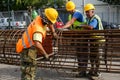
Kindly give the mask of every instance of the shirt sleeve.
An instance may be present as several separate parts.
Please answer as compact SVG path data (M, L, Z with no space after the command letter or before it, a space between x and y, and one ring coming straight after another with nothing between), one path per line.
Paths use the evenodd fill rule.
M75 12L73 15L73 17L77 19L78 21L83 22L84 22L84 18L82 14L79 12Z
M91 25L94 29L98 29L97 28L98 21L95 19L93 19L89 24L90 27Z
M33 40L40 41L42 44L42 34L40 33L34 33L33 36Z

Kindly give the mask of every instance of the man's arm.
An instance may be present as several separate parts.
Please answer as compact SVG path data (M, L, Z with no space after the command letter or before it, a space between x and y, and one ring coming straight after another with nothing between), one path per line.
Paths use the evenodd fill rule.
M85 28L83 29L91 30L97 28L98 21L95 19L94 19L87 25L81 25L81 27Z
M94 28L92 26L86 25L82 25L80 26L86 30L92 30Z
M71 26L76 20L77 19L73 17L73 18L64 25L63 28L67 28Z
M48 25L48 26L54 38L57 39L58 37L58 36L55 31L53 24L52 24Z
M36 49L37 47L38 52L44 55L46 59L47 57L47 60L49 56L48 55L44 49L41 42L37 41L34 41L35 45Z
M56 32L55 31L53 24L49 24L51 25L47 25L52 33Z
M47 59L48 57L48 55L44 49L42 45L42 34L40 33L35 33L34 32L33 37L34 44L40 54L43 54Z

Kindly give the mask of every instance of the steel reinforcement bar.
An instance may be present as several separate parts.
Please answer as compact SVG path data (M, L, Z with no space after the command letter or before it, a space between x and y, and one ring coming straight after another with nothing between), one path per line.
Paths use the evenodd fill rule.
M45 50L50 53L51 52L55 54L55 55L50 58L50 61L38 60L38 64L40 67L47 68L53 68L59 70L57 71L62 71L68 73L75 73L81 70L85 69L85 67L87 67L87 70L90 70L92 64L95 65L99 65L99 69L100 71L109 72L116 72L120 73L120 34L120 30L98 30L100 31L95 30L87 31L89 30L79 31L72 31L68 30L66 31L58 32L58 34L59 38L55 40L53 39L52 39L51 35L47 35L47 37L43 45L44 45ZM17 40L19 39L24 31L25 30L0 30L0 63L8 64L13 65L20 65L20 56L19 54L15 52L15 48ZM84 65L87 64L87 66L83 66L81 68L77 68L79 67L78 64ZM93 63L90 61L92 60L99 63ZM82 61L79 61L80 60Z

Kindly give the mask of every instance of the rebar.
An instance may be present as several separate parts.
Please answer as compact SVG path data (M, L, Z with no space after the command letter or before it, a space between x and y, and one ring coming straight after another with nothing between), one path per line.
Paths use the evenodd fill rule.
M87 59L83 57L81 60L88 60L88 62L86 64L88 64L87 69L88 72L91 68L91 64L94 64L90 62L90 55L100 54L98 59L94 58L96 59L92 59L96 61L99 59L100 63L96 63L100 65L99 70L99 71L108 72L116 72L120 73L120 53L119 55L120 49L120 30L98 30L100 31L95 30L87 31L89 30L80 31L74 30L76 31L66 30L68 31L57 32L59 38L55 40L53 40L51 35L49 34L46 39L44 43L43 43L45 50L51 53L51 52L55 54L53 57L51 57L50 61L43 61L39 60L38 62L38 66L44 68L52 68L57 70L57 72L64 72L68 75L69 73L72 74L79 72L82 68L80 69L78 69L78 60L77 54L83 55L87 55L88 57ZM20 56L17 52L16 54L15 48L17 40L21 37L24 30L0 30L0 63L15 65L20 65ZM93 32L95 34L96 32L97 36L103 36L105 37L94 38L90 36L93 36ZM98 52L93 52L89 51L92 49L97 50L98 48ZM84 51L80 51L75 50L78 48L79 49L87 49ZM106 41L102 42L98 42L97 40L102 40L103 39ZM89 46L91 45L95 44L93 45L99 45L98 47L94 46ZM92 40L96 40L95 42L92 42ZM84 62L81 62L81 64L85 64ZM83 44L88 44L86 45ZM49 45L48 43L49 41Z

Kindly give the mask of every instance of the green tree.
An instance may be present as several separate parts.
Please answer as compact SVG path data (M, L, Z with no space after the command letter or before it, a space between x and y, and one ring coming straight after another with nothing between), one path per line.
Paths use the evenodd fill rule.
M0 0L0 5L1 3L0 8L1 6L0 11L7 11L8 9L8 5L10 8L10 10L26 10L28 6L33 6L37 8L37 9L40 8L50 7L61 8L65 6L65 4L66 0L4 0ZM9 3L7 2L9 1Z
M33 6L39 8L52 7L60 8L64 6L66 1L67 0L17 0L16 3L18 5L23 4L27 6Z
M13 0L0 0L0 5L1 3L0 8L1 11L8 10L8 6L10 9L13 7L11 6L15 4L15 1Z

